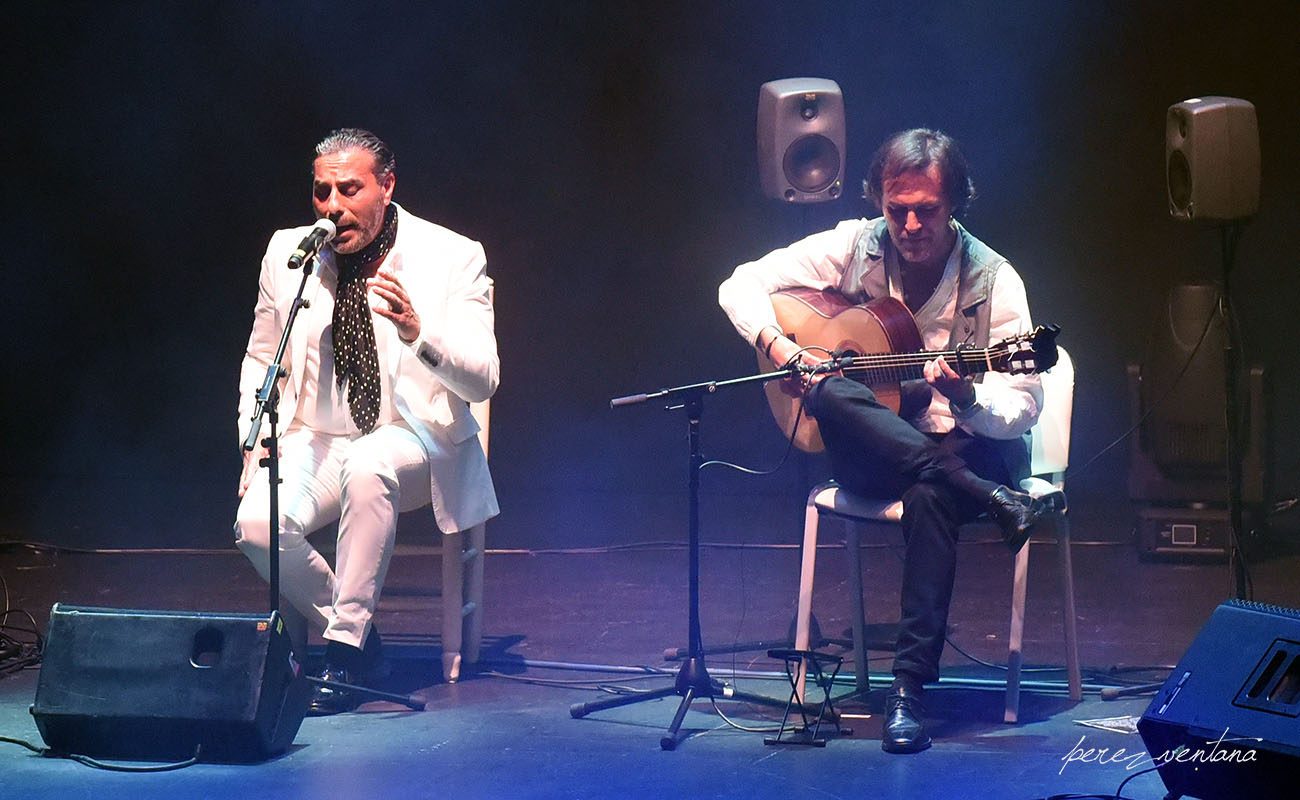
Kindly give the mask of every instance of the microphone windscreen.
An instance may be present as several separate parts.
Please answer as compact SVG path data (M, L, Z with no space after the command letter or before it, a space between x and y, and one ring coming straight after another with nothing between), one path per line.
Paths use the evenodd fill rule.
M336 236L336 227L334 223L327 218L320 218L315 224L314 228L323 231L323 237L322 242L329 242Z

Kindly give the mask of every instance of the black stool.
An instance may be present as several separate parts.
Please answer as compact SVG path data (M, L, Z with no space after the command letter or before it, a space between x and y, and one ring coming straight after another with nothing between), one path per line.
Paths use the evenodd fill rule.
M835 735L846 736L852 734L852 730L841 726L831 700L831 693L834 681L842 665L843 657L810 650L786 649L768 650L768 657L783 660L792 691L777 736L764 738L767 745L794 744L824 747L827 739L819 734L823 721L828 721L835 726ZM823 692L823 699L817 711L815 719L810 720L809 706L799 701L800 664L807 664L807 674ZM792 708L797 706L803 725L790 729L791 736L785 737ZM824 664L833 667L829 675L825 673Z

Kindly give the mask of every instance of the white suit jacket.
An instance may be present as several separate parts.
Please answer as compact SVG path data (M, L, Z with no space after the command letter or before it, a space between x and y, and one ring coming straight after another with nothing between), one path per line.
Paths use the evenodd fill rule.
M499 381L499 364L484 250L479 243L407 212L398 206L398 237L382 265L393 272L406 290L421 321L421 335L413 343L402 342L394 325L386 319L375 317L376 344L386 352L394 408L420 438L429 453L432 506L439 528L445 532L463 531L499 513L497 499L468 403L485 400L495 392ZM264 382L302 278L302 271L289 269L286 262L311 227L278 230L269 242L262 264L253 327L241 368L238 425L241 445L249 433L257 393ZM307 280L303 298L311 305L301 310L290 336L283 362L288 375L280 381L280 430L296 415L307 346L306 315L316 313L312 299L323 289L315 270ZM319 258L332 268L335 254L326 246Z

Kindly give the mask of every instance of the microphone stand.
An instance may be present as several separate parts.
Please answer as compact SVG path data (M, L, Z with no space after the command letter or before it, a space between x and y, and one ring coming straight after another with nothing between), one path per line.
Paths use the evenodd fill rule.
M279 613L280 590L278 488L281 482L279 472L278 421L279 379L287 374L282 364L292 328L300 309L309 307L309 301L303 299L304 289L318 258L314 257L305 261L302 266L303 276L290 309L274 359L268 368L262 387L258 392L250 431L243 444L243 450L251 452L257 446L263 415L269 422L269 435L260 442L268 451L268 455L259 461L259 465L267 467L270 488L269 497L268 579L269 587L269 607L272 626ZM414 695L398 695L367 687L341 682L326 682L319 678L307 677L307 681L313 684L327 686L398 703L414 710L424 710L425 702ZM301 653L299 658L305 661L306 653Z
M577 703L570 707L570 715L576 719L595 711L652 700L676 694L682 698L672 722L660 741L661 749L674 750L679 740L679 729L692 702L697 699L722 697L780 708L786 708L786 701L734 689L710 678L705 663L699 612L699 506L700 472L704 462L700 446L700 431L704 397L726 387L796 377L799 368L791 368L722 381L710 381L615 398L610 401L611 408L640 404L653 400L667 400L666 410L684 410L687 416L689 449L688 472L688 649L673 686L627 696L617 696L589 703Z
M269 575L269 609L273 616L279 611L279 535L278 490L279 485L278 408L279 399L278 380L287 374L282 364L292 328L300 309L310 304L302 298L316 259L312 258L302 265L303 276L290 309L274 359L269 366L262 386L258 393L249 433L242 445L246 452L252 452L257 446L263 415L269 420L270 434L260 442L268 451L268 455L260 460L259 465L268 467L269 493Z

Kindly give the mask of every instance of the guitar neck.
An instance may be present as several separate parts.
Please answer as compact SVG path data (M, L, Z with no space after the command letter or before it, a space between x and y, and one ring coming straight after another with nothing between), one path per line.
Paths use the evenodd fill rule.
M987 348L964 348L959 351L953 350L855 356L842 369L844 376L870 384L885 382L898 382L923 378L923 367L926 362L941 357L961 375L976 375L999 369L994 362L994 357L1005 354L1005 349L1000 347Z

